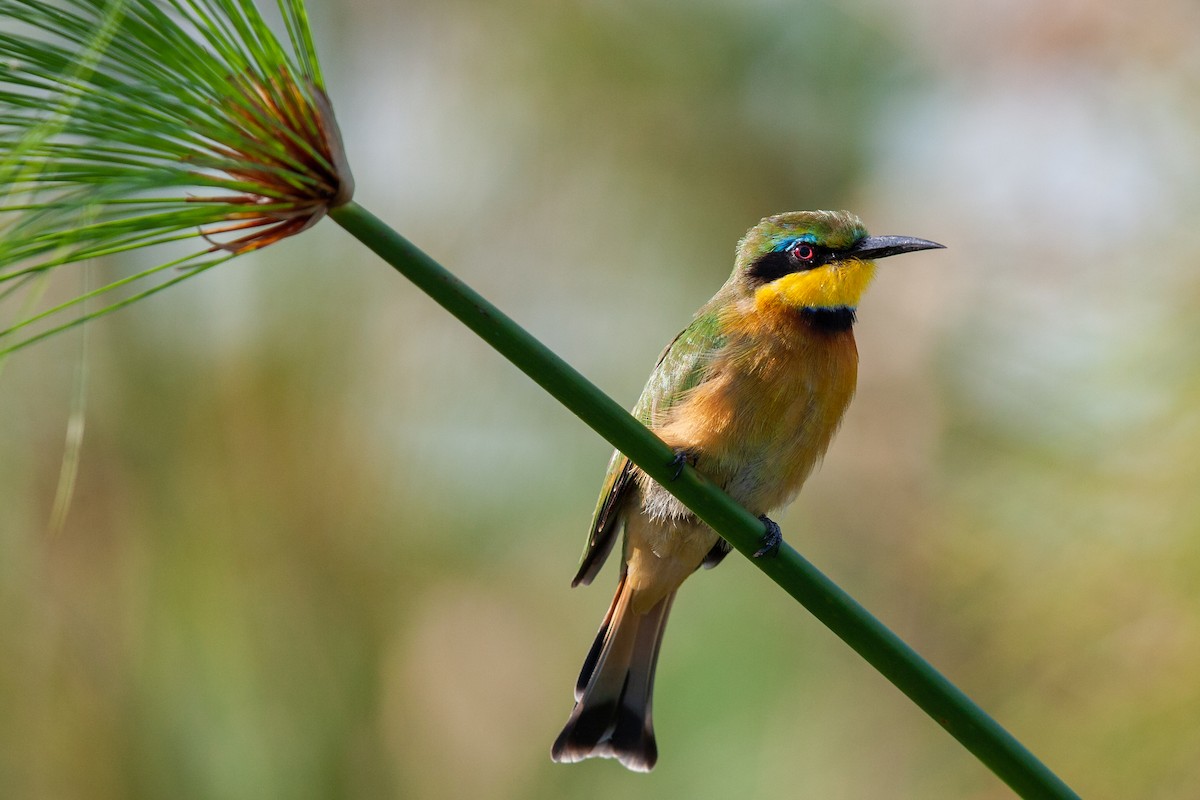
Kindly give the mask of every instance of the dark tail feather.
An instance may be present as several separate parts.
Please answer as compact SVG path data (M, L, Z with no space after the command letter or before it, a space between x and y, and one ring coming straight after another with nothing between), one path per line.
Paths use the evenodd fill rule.
M648 772L656 763L657 751L651 716L653 682L659 648L674 593L668 595L645 614L636 614L631 608L626 576L622 575L615 597L585 661L576 688L576 704L564 728L552 747L552 759L559 762L575 762L591 757L617 758L628 769Z

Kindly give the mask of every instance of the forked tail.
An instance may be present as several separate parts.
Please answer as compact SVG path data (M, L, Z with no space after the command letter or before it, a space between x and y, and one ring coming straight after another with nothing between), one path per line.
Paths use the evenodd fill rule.
M631 603L632 587L623 571L614 599L585 661L576 686L576 704L565 726L552 747L552 759L558 762L575 762L591 757L615 758L631 770L646 772L652 769L658 757L651 716L653 682L658 654L674 592L667 595L644 614L638 614Z

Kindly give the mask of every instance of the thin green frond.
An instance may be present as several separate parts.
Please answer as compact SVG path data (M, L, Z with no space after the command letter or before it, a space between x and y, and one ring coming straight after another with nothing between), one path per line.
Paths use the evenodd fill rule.
M281 37L273 31L253 0L0 0L0 269L1 301L34 286L28 279L80 262L171 242L193 240L194 250L171 265L189 268L166 280L162 268L145 269L51 308L7 310L13 303L0 306L0 355L147 296L242 252L257 249L306 229L352 196L353 187L301 0L276 0L284 23ZM121 296L99 311L78 316L84 296Z
M81 314L65 322L29 335L18 344L3 351L0 355L27 346L101 317L158 293L195 275L212 268L232 258L232 253L200 261L193 255L148 269L71 299L0 332L0 340L29 326L54 316L65 310L78 306L109 291L115 290L141 281L171 268L186 266L186 271L178 271L169 279L129 295L97 310Z

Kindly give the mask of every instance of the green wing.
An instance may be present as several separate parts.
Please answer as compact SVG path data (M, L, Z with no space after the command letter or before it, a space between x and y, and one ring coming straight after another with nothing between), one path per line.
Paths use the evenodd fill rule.
M724 344L717 313L706 306L689 325L667 347L660 355L655 368L632 412L640 421L649 426L655 418L659 418L687 392L705 379L712 357ZM612 456L596 508L584 553L572 586L591 583L614 546L620 524L620 509L633 481L634 464L618 450Z

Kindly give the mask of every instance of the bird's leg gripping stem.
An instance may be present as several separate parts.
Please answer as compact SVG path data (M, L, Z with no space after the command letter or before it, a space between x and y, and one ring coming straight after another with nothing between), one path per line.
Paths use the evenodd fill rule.
M697 451L686 448L676 448L675 455L670 464L676 467L672 480L677 480L683 472L685 464L689 464L694 467L697 465L699 455Z
M762 521L765 527L765 532L760 541L760 547L754 554L755 558L777 555L783 539L779 525L765 515L761 515L757 518ZM698 462L699 452L689 448L676 448L674 458L668 463L676 468L671 480L676 480L680 477L686 464L690 464L695 468ZM704 566L708 567L715 566L729 552L730 546L722 540L705 559Z
M766 556L773 556L777 554L783 539L779 525L765 515L761 515L757 518L763 522L766 530L761 540L761 546L754 554L754 558L758 558Z

